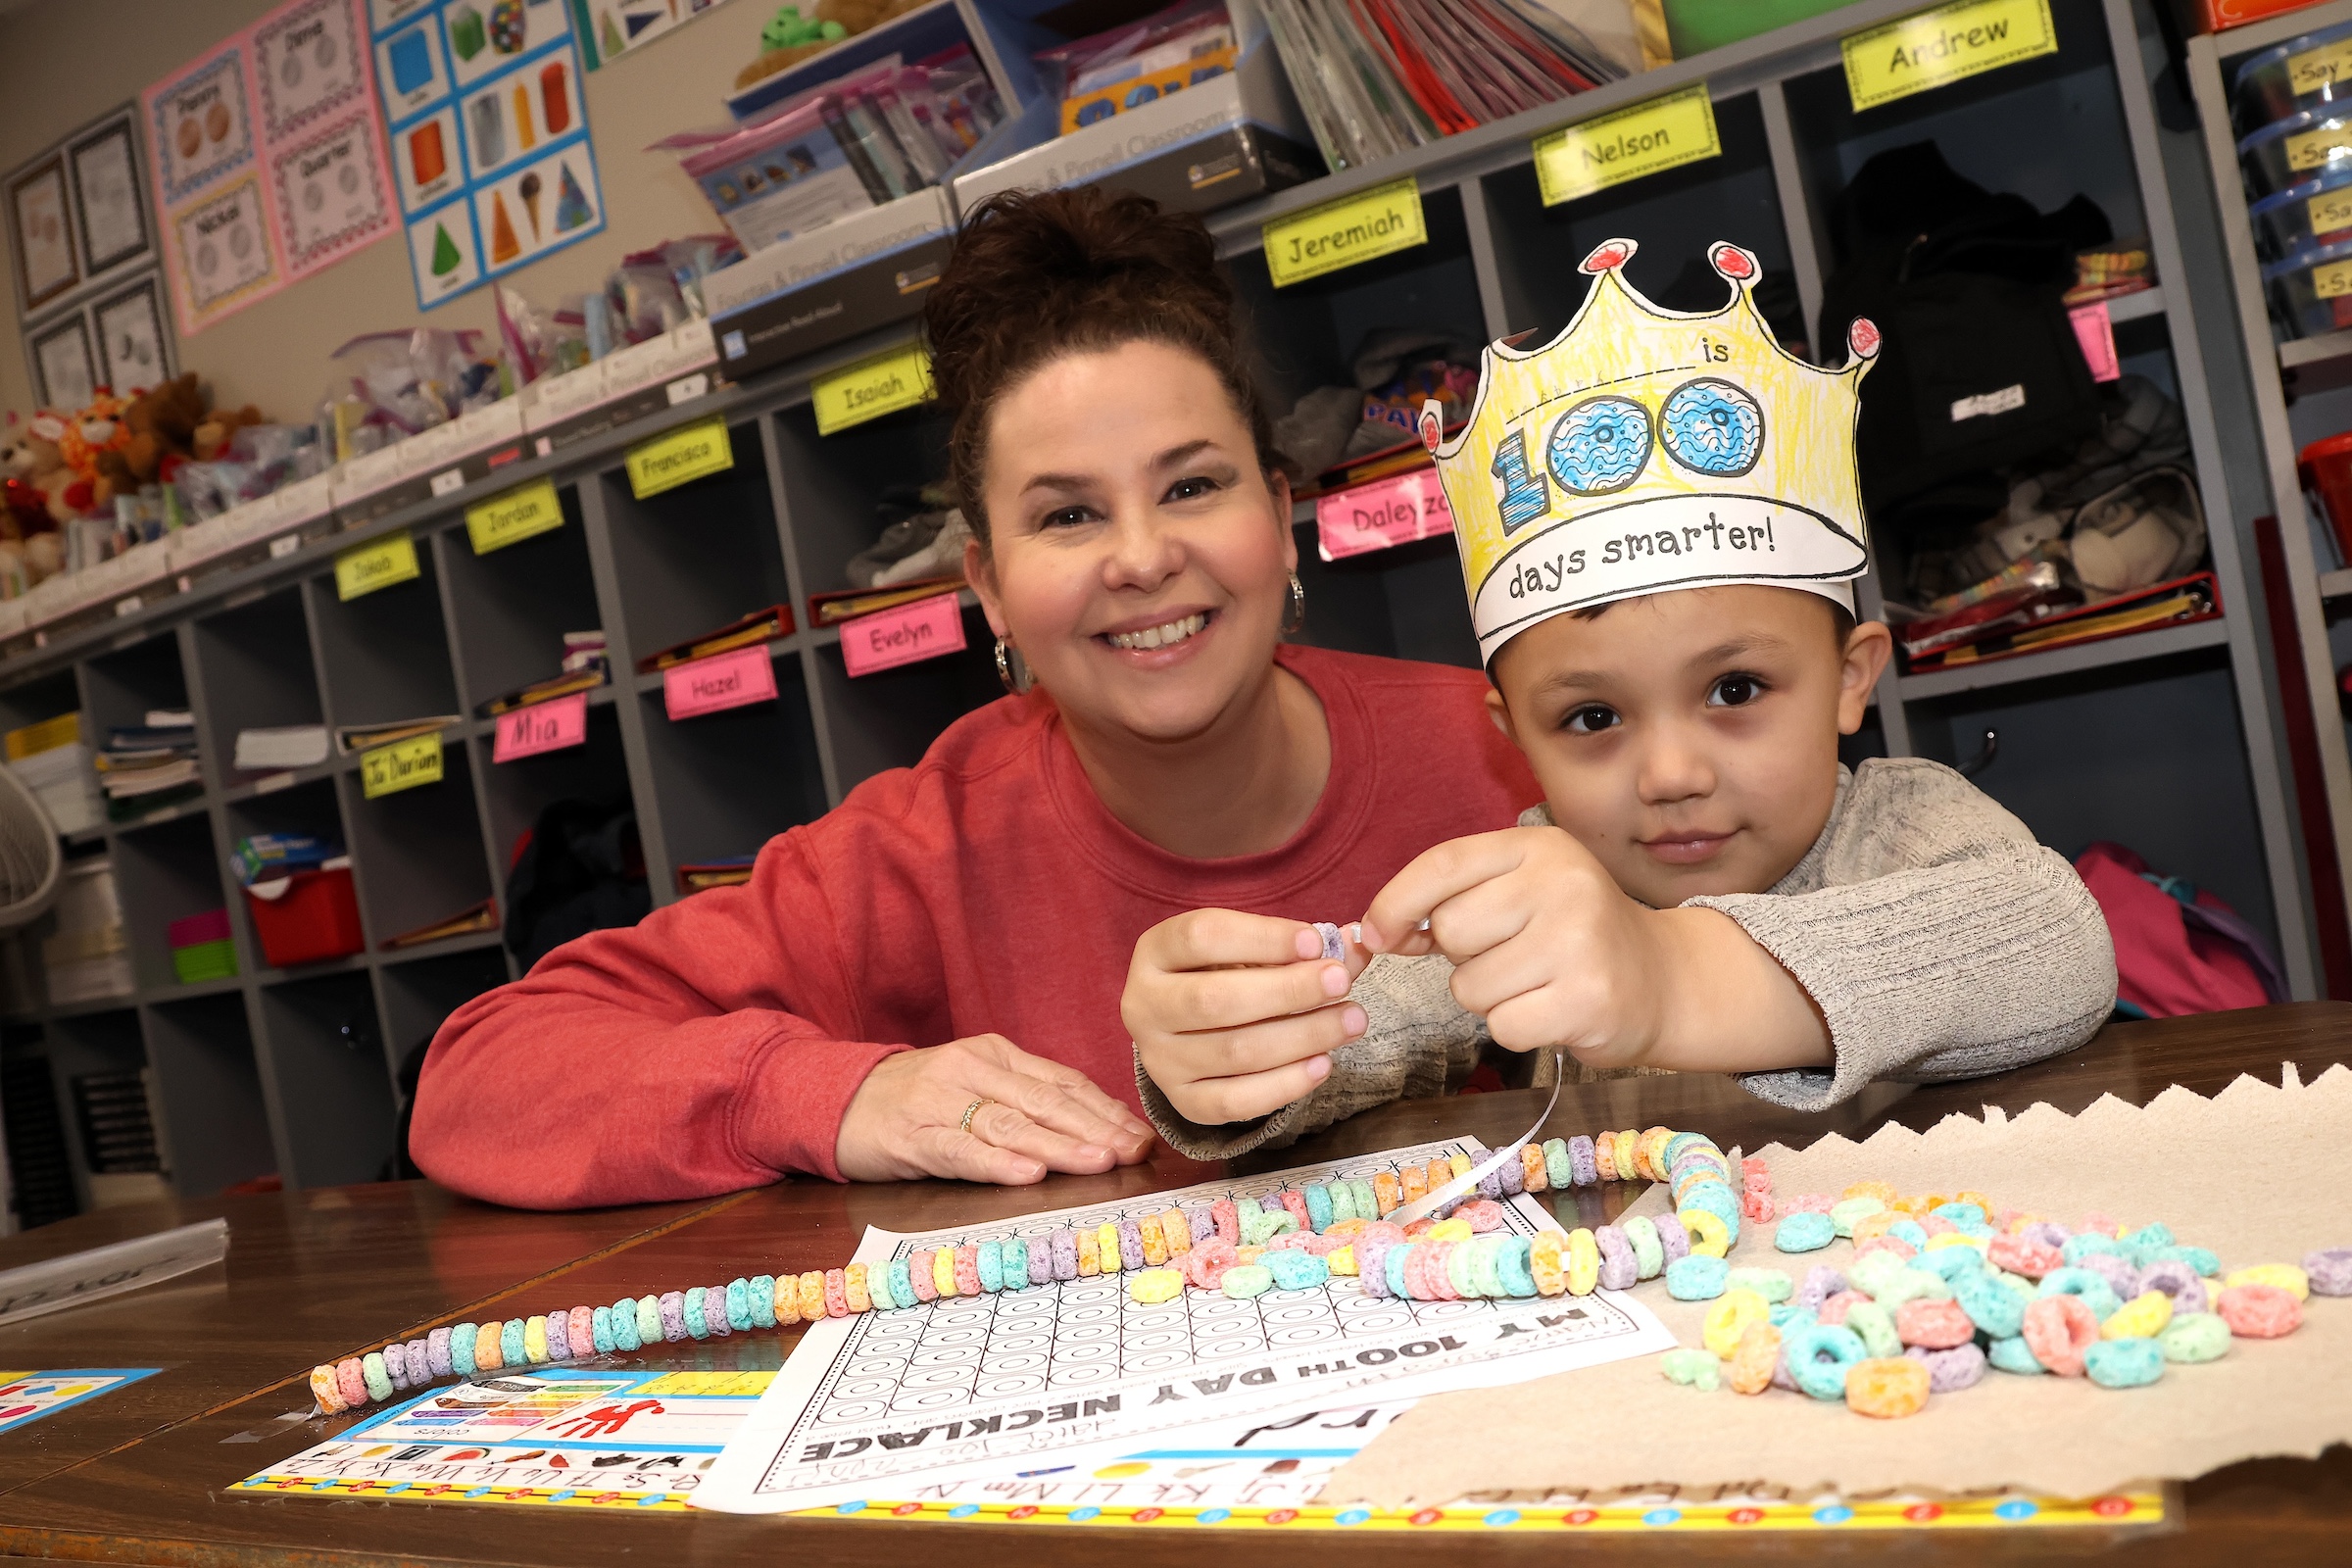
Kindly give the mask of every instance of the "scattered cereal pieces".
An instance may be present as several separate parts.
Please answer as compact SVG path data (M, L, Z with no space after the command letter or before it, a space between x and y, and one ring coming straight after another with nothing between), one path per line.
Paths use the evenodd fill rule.
M2153 1261L2141 1271L2138 1283L2142 1292L2160 1292L2170 1298L2174 1314L2188 1313L2204 1313L2209 1310L2210 1297L2204 1282L2186 1262L2170 1259Z
M1706 1349L1719 1357L1730 1358L1746 1332L1757 1323L1769 1321L1770 1303L1762 1297L1746 1289L1731 1288L1713 1301L1704 1315L1702 1337Z
M2043 1278L2038 1288L2038 1295L2044 1298L2064 1295L2082 1299L2096 1321L2102 1322L2122 1305L2113 1288L2100 1276L2086 1269L2068 1266L2052 1272Z
M1952 1348L1936 1348L1916 1346L1905 1349L1905 1355L1925 1365L1929 1369L1931 1392L1939 1394L1956 1392L1973 1386L1983 1379L1987 1363L1986 1354L1971 1340Z
M1732 1238L1730 1229L1719 1215L1703 1207L1688 1207L1678 1212L1676 1217L1689 1239L1690 1252L1721 1259L1728 1252Z
M2172 1298L2160 1291L2149 1290L2132 1298L2101 1323L2101 1338L2110 1341L2136 1339L2153 1342L2170 1323L2175 1310Z
M1923 1362L1903 1356L1863 1359L1847 1369L1841 1390L1849 1407L1857 1413L1883 1419L1902 1418L1918 1413L1928 1402L1932 1386L1932 1372Z
M2063 1293L2041 1296L2025 1310L2022 1335L2035 1359L2046 1369L2063 1376L2082 1376L2085 1350L2098 1341L2098 1319L2080 1296Z
M1129 1294L1132 1299L1145 1303L1159 1303L1174 1299L1185 1288L1185 1277L1175 1268L1155 1267L1134 1272L1129 1279Z
M1735 1348L1727 1377L1736 1393L1743 1395L1758 1395L1774 1381L1775 1374L1781 1365L1784 1335L1770 1322L1749 1324Z
M2101 1387L2115 1389L2142 1387L2156 1382L2162 1376L2165 1360L2158 1343L2154 1338L2124 1337L2105 1340L2086 1348L2085 1369L2090 1380Z
M1501 1202L1483 1198L1464 1204L1453 1217L1462 1221L1472 1234L1484 1234L1501 1229L1504 1224L1504 1214Z
M2311 1293L2308 1278L2304 1270L2291 1264L2274 1263L2241 1268L2231 1272L2223 1281L2224 1289L2252 1285L2270 1286L2288 1291L2300 1301L2307 1299Z
M2203 1311L2193 1312L2177 1311L2171 1322L2157 1339L2165 1360L2180 1363L2201 1363L2218 1359L2229 1350L2231 1338L2230 1327L2218 1314Z
M1785 1215L1775 1226L1774 1247L1784 1253L1802 1253L1822 1250L1838 1238L1835 1224L1829 1213L1806 1210L1795 1210Z
M1987 1362L1993 1368L2009 1373L2030 1375L2042 1373L2046 1371L2022 1336L1993 1338L1987 1349Z
M1894 1318L1897 1335L1904 1346L1945 1350L1969 1343L1976 1333L1976 1326L1955 1299L1917 1298L1905 1301L1896 1308Z
M2302 1323L2302 1303L2290 1291L2273 1284L2252 1283L2224 1288L2216 1298L2215 1309L2234 1336L2250 1338L2280 1338L2292 1332Z
M1860 1337L1867 1351L1876 1358L1901 1355L1903 1348L1892 1312L1879 1303L1866 1298L1855 1301L1843 1314L1842 1325Z
M1674 1299L1690 1301L1714 1299L1723 1294L1728 1267L1721 1258L1694 1254L1677 1259L1665 1268L1664 1277L1669 1294Z
M2331 1297L2352 1296L2352 1247L2313 1250L2301 1260L2311 1293Z
M1222 1293L1230 1298L1245 1299L1260 1296L1273 1288L1274 1280L1269 1268L1259 1264L1237 1264L1224 1272L1221 1285Z
M1276 1288L1284 1290L1302 1290L1320 1287L1329 1279L1330 1270L1324 1258L1302 1250L1285 1250L1267 1253L1261 1264L1271 1276Z
M1776 1268L1744 1267L1730 1269L1726 1279L1727 1291L1750 1291L1769 1304L1778 1304L1790 1300L1795 1291L1794 1283L1787 1272Z
M1829 1212L1836 1234L1843 1239L1853 1237L1856 1222L1864 1218L1886 1211L1884 1201L1874 1195L1865 1194L1859 1196L1846 1198L1833 1204Z
M1864 1340L1850 1327L1816 1326L1795 1331L1785 1340L1787 1367L1801 1393L1825 1401L1843 1397L1849 1369L1869 1356ZM1927 1374L1922 1367L1918 1373L1924 1389Z
M1720 1360L1711 1350L1679 1348L1664 1353L1661 1359L1662 1370L1667 1378L1676 1384L1712 1392L1720 1386Z
M2021 1333L2027 1298L2008 1287L1999 1276L1983 1270L1953 1281L1954 1299L1979 1331L1996 1340L2014 1337Z

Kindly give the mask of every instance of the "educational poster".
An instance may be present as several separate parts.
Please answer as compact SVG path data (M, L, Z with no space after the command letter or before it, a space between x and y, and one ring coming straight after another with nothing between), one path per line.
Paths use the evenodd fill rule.
M1577 1298L1405 1300L1364 1294L1352 1275L1245 1300L1194 1289L1165 1303L1138 1303L1115 1273L824 1321L809 1328L704 1489L697 1505L745 1512L786 1511L864 1496L898 1496L935 1472L980 1465L1084 1463L1190 1426L1269 1418L1354 1396L1392 1399L1534 1378L1673 1348L1674 1340L1639 1300L1607 1290ZM1473 1140L1449 1140L1320 1166L1266 1174L963 1229L908 1236L868 1229L855 1260L871 1263L924 1250L1020 1234L1033 1244L1061 1225L1095 1226L1190 1202L1271 1193L1287 1185L1373 1175L1378 1170L1485 1151ZM1521 1235L1557 1225L1539 1201L1522 1198L1504 1205L1506 1225Z
M675 1511L684 1509L729 1437L771 1379L773 1372L604 1370L554 1365L497 1374L419 1395L228 1488L232 1493L308 1494L418 1501L446 1500Z
M115 1368L45 1371L0 1371L0 1436L66 1408L113 1392L157 1373L158 1368Z
M725 2L722 0L569 0L587 70L594 71L623 53L649 41Z
M371 42L396 187L419 307L428 310L604 227L601 189L586 121L579 55L565 0L370 0Z
M359 0L292 0L142 94L142 112L155 157L154 186L174 308L181 331L193 333L391 233L397 225L396 196L373 100L373 75Z

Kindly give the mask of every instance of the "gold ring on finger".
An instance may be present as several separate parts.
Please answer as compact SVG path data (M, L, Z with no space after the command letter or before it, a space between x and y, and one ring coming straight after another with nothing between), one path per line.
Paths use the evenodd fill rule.
M967 1107L959 1120L959 1132L970 1133L975 1116L983 1106L992 1102L985 1099L976 1099Z

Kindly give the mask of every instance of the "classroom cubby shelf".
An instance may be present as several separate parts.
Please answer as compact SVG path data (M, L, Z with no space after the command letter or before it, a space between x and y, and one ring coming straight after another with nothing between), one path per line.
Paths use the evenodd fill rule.
M828 809L874 772L912 761L947 723L998 695L984 619L963 594L964 652L860 679L847 675L837 629L803 629L771 646L776 701L673 723L637 658L761 607L843 586L846 561L871 541L884 490L943 472L946 424L921 409L821 438L809 405L812 379L907 336L905 323L569 448L509 466L487 482L239 569L0 666L0 720L11 726L79 709L91 733L167 702L194 707L205 756L202 799L74 837L72 854L112 853L122 884L139 989L122 1000L25 1010L2 1036L13 1053L50 1053L59 1085L85 1060L154 1067L174 1182L191 1195L274 1169L293 1187L367 1179L390 1152L396 1064L457 1005L515 972L495 933L384 953L388 935L502 891L516 837L549 802L573 796L633 802L656 904L672 902L680 862L742 853ZM1253 324L1271 401L1348 378L1347 359L1371 327L1444 325L1474 341L1564 324L1582 294L1575 262L1613 233L1642 240L1633 281L1657 295L1718 237L1753 248L1780 285L1764 305L1785 338L1809 341L1835 250L1822 219L1830 194L1874 151L1933 135L1962 173L2053 207L2080 187L2103 205L2121 234L2148 232L2166 287L2116 306L2124 362L2181 399L2206 485L2225 618L1943 673L1886 679L1849 757L1914 754L1970 762L1989 727L2004 737L1981 783L2062 850L2109 836L2219 892L2278 938L2298 996L2314 994L2308 901L2259 619L2240 555L2246 512L2220 477L2249 438L2206 391L2206 362L2238 346L2178 282L2212 248L2208 205L2176 221L2180 135L2158 130L2148 85L2154 21L2127 0L2056 0L2061 52L1859 117L1845 106L1836 39L1917 4L1874 0L1370 167L1211 217L1225 265ZM586 745L506 765L492 763L493 722L467 717L447 731L444 782L367 802L355 758L255 779L227 768L239 728L454 713L556 668L564 630L606 632L615 679L592 695ZM1452 545L1441 539L1328 564L1315 555L1311 503L1295 514L1309 606L1303 639L1368 653L1476 664ZM238 836L272 829L329 830L352 849L368 952L285 972L265 969L225 857ZM1532 175L1530 137L1703 79L1711 87L1723 157L1546 210ZM1422 187L1429 244L1280 291L1271 286L1258 239L1263 220L1411 172ZM735 462L729 471L640 502L622 472L629 446L713 416L727 421ZM559 487L564 525L485 557L472 553L463 519L467 504L538 477ZM245 969L237 979L176 987L160 945L171 916L227 904ZM421 576L347 604L334 595L335 553L404 528L419 545ZM2179 714L2202 714L2201 745L2180 744Z

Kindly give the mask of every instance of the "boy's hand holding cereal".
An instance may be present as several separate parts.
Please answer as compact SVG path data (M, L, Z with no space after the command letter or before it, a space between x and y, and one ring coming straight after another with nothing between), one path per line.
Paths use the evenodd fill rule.
M1367 1018L1361 1005L1344 999L1370 956L1360 946L1342 939L1343 958L1330 961L1317 929L1301 922L1224 909L1200 909L1177 915L1152 927L1138 941L1120 1009L1147 1071L1181 1114L1200 1123L1222 1123L1259 1118L1308 1094L1331 1074L1331 1052L1363 1034Z

